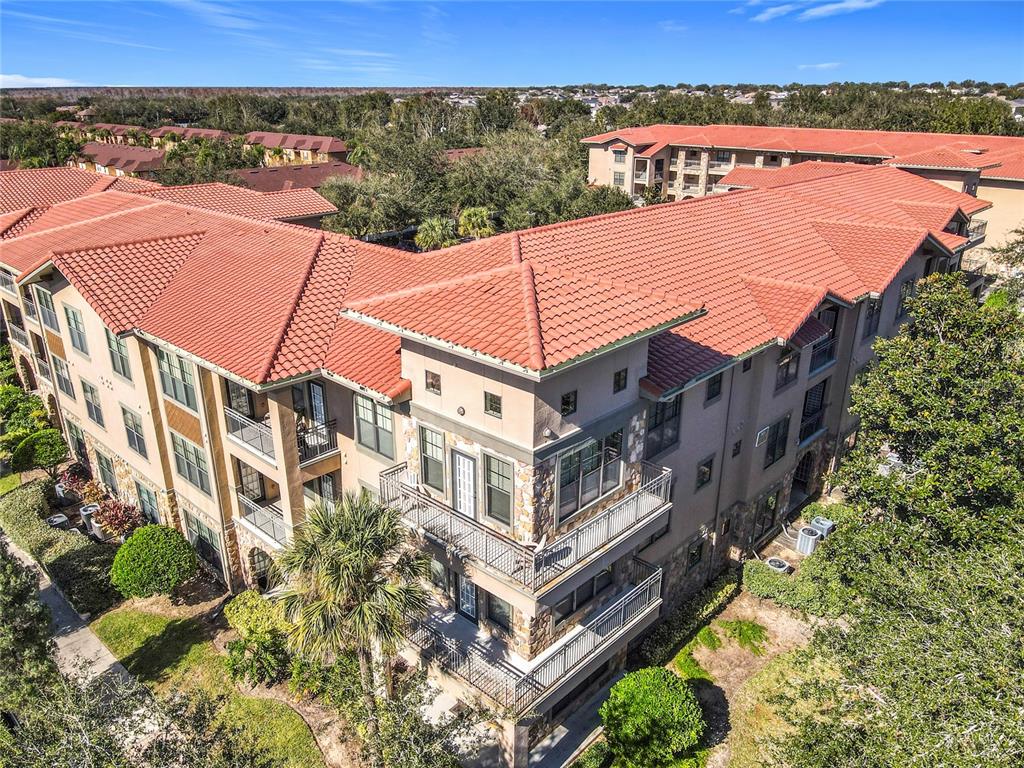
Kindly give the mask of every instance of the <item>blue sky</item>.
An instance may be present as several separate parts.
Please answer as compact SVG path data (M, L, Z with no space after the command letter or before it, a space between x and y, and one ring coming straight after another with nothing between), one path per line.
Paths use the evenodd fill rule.
M338 86L534 85L588 82L632 83L826 82L834 80L955 80L1024 81L1024 4L1018 0L999 2L908 2L901 0L737 0L730 2L393 2L370 0L331 2L164 0L113 2L61 2L5 0L0 5L0 85Z

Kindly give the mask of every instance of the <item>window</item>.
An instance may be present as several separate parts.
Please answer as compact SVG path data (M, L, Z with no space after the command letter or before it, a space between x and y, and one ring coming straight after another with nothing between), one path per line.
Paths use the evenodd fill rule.
M573 390L573 391L565 393L561 396L561 405L560 412L563 417L575 413L577 409L577 390Z
M722 373L718 373L713 376L707 381L706 390L705 403L708 403L716 399L721 395L722 389Z
M147 455L141 418L138 414L122 406L123 419L126 431L128 443L131 448L144 457Z
M167 352L162 349L157 349L158 365L162 389L165 395L193 410L197 410L195 387L191 364L177 355Z
M703 560L704 544L705 540L702 538L695 541L690 544L687 551L686 567L687 573L695 567Z
M914 279L909 279L902 283L899 290L899 302L897 312L897 319L905 317L908 311L907 301L914 293Z
M623 186L625 182L625 173L620 171L615 171L613 174L613 184L617 186Z
M192 484L208 494L210 493L210 484L205 453L201 448L190 441L172 432L171 437L175 463L178 474Z
M389 458L393 458L394 450L394 443L391 411L388 408L368 397L361 395L355 395L356 409L357 441L362 445Z
M736 457L739 456L742 450L742 440L737 440L732 447L732 457Z
M680 394L670 401L660 401L651 406L648 410L646 436L646 458L651 458L677 443L679 439L679 425L682 395Z
M715 161L719 163L730 163L732 159L732 155L730 151L724 150L717 150L715 157Z
M824 422L824 414L827 406L826 399L829 379L827 378L806 391L803 405L801 425L799 437L801 442L805 441L822 429Z
M484 391L484 413L501 419L502 413L502 400L501 396Z
M47 291L36 285L35 292L40 315L44 325L53 331L59 334L60 330L51 294Z
M111 495L116 496L118 492L115 470L112 460L107 456L97 451L96 454L99 479L103 486L107 488Z
M236 470L239 483L238 489L248 500L257 501L265 500L266 494L263 476L255 469L236 458ZM315 478L304 484L304 498L310 499L309 486L315 486ZM314 493L312 501L319 501Z
M64 309L69 328L69 333L72 346L78 351L88 356L88 350L83 319L81 313L77 310L65 305Z
M512 627L512 607L508 602L489 593L488 592L486 601L487 605L487 616L490 621L506 630L511 631Z
M799 374L800 354L798 350L788 349L781 354L778 360L776 374L776 382L775 389L777 391L796 380Z
M512 466L507 462L485 454L484 456L486 508L486 515L507 525L511 525L512 509Z
M581 609L611 586L613 582L612 571L608 568L598 573L591 579L585 582L555 605L553 611L556 626L562 623L572 614Z
M788 437L788 431L790 418L788 415L768 427L768 431L766 441L766 450L764 468L767 468L785 456Z
M67 430L70 440L71 446L78 460L84 463L88 463L88 453L83 431L79 425L71 421L67 421Z
M559 467L559 524L581 509L618 486L621 478L621 454L623 430L619 429L602 439L590 442L561 456Z
M778 505L780 490L776 489L758 501L755 512L754 527L754 541L758 541L767 533L771 530L775 522L775 516Z
M254 418L255 412L253 400L251 391L245 387L229 379L225 379L226 390L228 406L236 412L250 419Z
M836 359L837 329L839 313L837 309L830 307L820 311L817 317L828 329L828 335L814 344L812 348L810 364L810 372L815 372Z
M98 389L84 380L80 380L80 382L86 404L87 413L90 419L100 426L104 426L103 414L99 399Z
M652 545L657 541L667 535L670 527L668 523L666 525L654 533L639 546L639 551L641 551Z
M135 485L139 508L145 519L154 524L159 524L160 519L156 495L153 491L136 481Z
M68 366L65 360L55 355L51 355L53 369L57 385L60 391L72 399L76 399L73 385L69 372Z
M219 538L206 524L191 514L185 514L186 526L189 539L199 556L220 573L222 572L220 543Z
M751 370L752 364L752 357L748 357L743 360L742 365L742 372L747 372Z
M613 162L617 164L621 164L625 163L626 159L626 152L623 150L613 150Z
M864 325L862 335L862 341L874 336L877 332L879 325L881 310L881 300L873 299L866 302Z
M128 356L127 345L125 339L115 336L110 330L105 328L106 339L113 369L116 373L131 381L131 374Z
M615 372L613 376L613 393L617 393L626 389L628 382L628 368L624 368Z
M421 466L421 477L423 483L442 492L445 488L444 461L444 440L441 434L425 427L420 427Z
M440 395L441 393L441 379L440 374L429 371L425 371L425 388L427 392Z
M713 455L701 461L697 468L695 489L698 490L707 485L712 481L714 457Z

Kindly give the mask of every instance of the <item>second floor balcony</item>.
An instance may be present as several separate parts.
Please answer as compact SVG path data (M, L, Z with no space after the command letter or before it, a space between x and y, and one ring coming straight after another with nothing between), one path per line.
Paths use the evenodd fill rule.
M333 419L324 423L315 423L307 425L299 425L296 430L296 437L300 464L309 463L338 450L336 423Z
M554 698L571 676L597 664L611 649L620 647L654 618L661 603L662 570L638 559L633 559L630 581L594 615L560 638L533 662L527 662L510 653L501 641L481 643L476 634L474 625L449 611L435 609L425 619L412 621L408 637L426 660L435 662L445 671L463 679L501 707L518 714Z
M24 313L26 317L34 322L39 322L37 308L35 302L27 297L23 297Z
M416 487L416 482L403 464L380 473L380 494L382 502L399 506L406 521L426 535L453 547L463 555L537 593L595 554L605 552L666 512L670 505L671 470L644 462L636 488L598 514L543 546L532 546L518 542L478 521L460 513Z
M280 547L286 544L292 527L285 521L283 511L278 500L252 499L239 485L236 489L236 495L241 513L240 523L255 532L275 547Z
M18 295L18 291L14 281L14 277L10 273L5 270L0 270L0 289L4 290L14 295Z
M13 322L8 322L8 328L10 333L11 339L26 349L31 350L30 342L27 333L24 328L14 324Z

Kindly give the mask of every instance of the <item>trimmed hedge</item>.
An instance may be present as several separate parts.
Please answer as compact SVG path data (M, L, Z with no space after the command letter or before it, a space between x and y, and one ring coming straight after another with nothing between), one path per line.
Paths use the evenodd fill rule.
M161 525L146 525L134 531L118 550L109 573L111 583L126 597L146 597L156 594L169 594L181 584L195 576L198 569L196 553L187 540L175 529Z
M252 588L233 597L224 609L224 615L230 626L238 632L240 637L245 638L252 633L262 634L275 633L286 636L291 626L285 618L282 604L268 599Z
M739 570L729 569L714 581L692 596L677 609L660 622L641 646L640 653L649 664L658 665L666 663L683 644L708 621L718 613L739 591Z
M66 531L51 527L44 520L49 515L53 484L47 480L38 480L26 484L0 497L0 526L13 542L39 562L79 613L97 614L117 603L118 597L110 585L107 574L115 556L116 547L105 544L97 544L76 530Z

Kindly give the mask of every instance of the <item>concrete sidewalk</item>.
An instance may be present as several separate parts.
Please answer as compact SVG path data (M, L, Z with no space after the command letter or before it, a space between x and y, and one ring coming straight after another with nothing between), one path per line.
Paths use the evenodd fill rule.
M62 672L83 674L90 679L100 674L111 673L130 680L130 675L51 582L41 567L25 552L0 532L10 552L39 575L40 600L50 608L52 616L52 631L57 647L57 662Z

